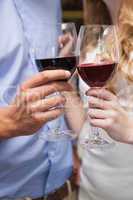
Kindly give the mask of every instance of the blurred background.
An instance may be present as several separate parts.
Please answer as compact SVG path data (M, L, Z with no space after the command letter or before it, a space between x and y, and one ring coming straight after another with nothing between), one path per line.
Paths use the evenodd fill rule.
M79 30L80 25L85 23L86 24L111 24L112 22L108 9L104 1L100 0L62 0L63 17L63 21L66 22L75 22L77 27L77 30Z
M77 29L78 31L81 24L83 24L83 1L81 0L62 0L63 17L63 21L66 22L71 21L76 23Z

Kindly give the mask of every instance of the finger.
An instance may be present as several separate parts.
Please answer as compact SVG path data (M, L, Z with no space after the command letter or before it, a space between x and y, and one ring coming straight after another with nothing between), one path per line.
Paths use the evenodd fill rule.
M59 36L59 40L58 38L59 42L59 43L61 47L61 48L69 41L69 37L67 36Z
M107 111L98 109L89 109L88 112L88 114L91 119L95 118L96 119L105 119L109 117L110 117L111 113L111 111Z
M112 120L110 119L91 119L90 117L89 121L92 126L101 128L105 129L111 126L112 124Z
M60 44L64 45L69 42L69 41L73 39L70 33L68 33L62 36L59 36L59 40L58 38Z
M48 96L54 93L59 92L68 91L72 91L72 88L70 84L66 82L62 82L64 81L60 82L56 82L47 84L44 86L37 87L32 89L28 89L25 93L24 91L24 96L26 100L24 101L28 102L32 102L37 101L41 99L43 99Z
M102 88L101 89L97 88L93 89L91 89L87 91L87 95L90 96L98 97L99 98L110 101L112 100L116 100L116 96L112 93L106 89Z
M66 37L66 41L65 38L62 38L62 43L59 44L61 44L60 55L63 56L67 56L68 55L69 57L72 52L73 44L73 38L69 37Z
M31 104L29 107L30 114L31 113L38 112L42 112L47 111L52 108L54 108L60 105L64 105L66 101L66 99L62 96L57 96L59 97L55 97L48 99L44 99Z
M41 72L36 75L30 79L26 81L25 82L21 87L22 91L23 90L30 88L39 87L37 86L45 85L45 84L53 81L66 80L71 76L71 73L69 71L61 70L48 70Z
M52 110L45 112L36 113L32 114L32 117L37 121L39 122L37 123L45 123L49 121L51 121L57 118L64 113L64 110L62 109L56 109Z
M71 55L72 51L72 43L70 41L67 45L66 43L66 47L65 45L64 48L62 48L60 52L60 56L71 56L72 54Z
M89 108L94 108L105 109L103 110L111 108L111 102L106 101L101 99L96 98L96 97L91 96L87 99L89 99Z

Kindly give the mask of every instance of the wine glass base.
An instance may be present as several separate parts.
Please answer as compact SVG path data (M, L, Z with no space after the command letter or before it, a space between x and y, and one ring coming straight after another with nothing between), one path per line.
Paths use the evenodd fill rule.
M100 148L103 149L101 148L106 149L112 148L115 144L114 142L109 141L105 139L102 139L100 136L99 138L93 139L85 139L80 142L80 146L85 149L88 150L92 149L96 149Z
M61 130L56 131L58 130L54 131L56 130L52 130L48 133L43 135L41 134L39 137L39 138L48 142L55 142L61 140L67 140L65 139L73 141L74 140L78 137L77 136L74 132L73 134L73 131L69 130L59 131Z

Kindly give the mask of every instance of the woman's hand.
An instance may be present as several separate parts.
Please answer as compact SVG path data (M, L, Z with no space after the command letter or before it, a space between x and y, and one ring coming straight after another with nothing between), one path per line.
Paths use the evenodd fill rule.
M64 111L64 110L56 106L58 106L66 103L65 97L61 96L52 97L52 96L48 98L46 97L56 92L67 91L71 90L71 86L65 81L64 80L68 79L70 77L70 73L63 70L55 70L49 71L51 70L39 73L32 78L25 82L21 87L20 92L17 96L14 102L10 105L4 108L0 108L0 138L8 138L17 136L28 135L32 134L39 130L44 124L56 118L61 115Z
M65 35L59 37L60 52L61 53L59 53L61 57L70 56L72 55L72 51L74 43L74 39L70 33L66 33Z
M94 88L96 89L90 89L87 93L87 94L89 97L89 112L88 112L90 120L90 124L97 127L102 128L114 139L117 141L128 143L133 143L133 118L129 117L129 113L125 110L122 107L119 103L117 97L109 91L104 89L100 89Z

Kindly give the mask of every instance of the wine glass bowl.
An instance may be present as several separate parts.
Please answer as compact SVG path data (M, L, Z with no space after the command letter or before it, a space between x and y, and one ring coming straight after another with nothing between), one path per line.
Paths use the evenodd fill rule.
M115 71L115 69L118 63L119 58L118 47L118 42L116 34L116 30L115 26L99 25L88 25L86 26L82 26L80 30L79 36L78 38L77 51L80 56L79 57L78 72L81 77L87 84L88 85L92 87L102 87L106 85L106 83L111 77Z
M62 69L70 71L72 75L75 72L77 63L76 47L77 35L76 28L74 23L58 23L56 24L48 24L50 25L47 25L51 27L50 31L47 32L47 38L45 38L45 42L43 45L43 42L38 44L38 40L39 38L34 42L33 49L34 57L36 65L39 71L50 70L55 70ZM39 35L41 39L45 31L43 30L44 31L39 31Z

